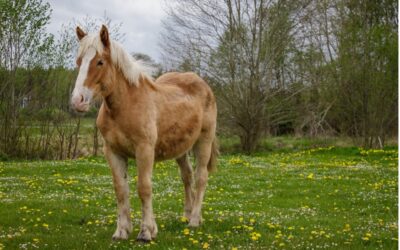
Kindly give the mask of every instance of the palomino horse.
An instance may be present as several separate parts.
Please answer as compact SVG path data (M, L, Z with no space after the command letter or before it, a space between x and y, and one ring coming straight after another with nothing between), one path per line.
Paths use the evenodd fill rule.
M194 73L165 73L154 82L147 72L149 68L142 63L133 59L118 43L110 39L107 28L103 25L99 34L86 35L78 26L76 30L80 43L77 60L79 72L70 102L77 112L87 112L93 96L102 96L103 100L97 119L97 125L104 139L104 153L111 169L117 202L118 212L117 228L112 239L127 239L132 229L130 215L129 190L127 172L127 161L129 156L136 159L138 178L137 188L142 205L142 217L140 230L137 240L148 241L155 238L158 231L152 207L152 184L151 179L154 162L169 159L177 159L185 191L184 215L189 219L189 226L198 227L201 220L201 208L209 172L216 167L217 148L215 135L217 111L215 98L208 84ZM192 148L196 159L195 180L194 179L188 153Z

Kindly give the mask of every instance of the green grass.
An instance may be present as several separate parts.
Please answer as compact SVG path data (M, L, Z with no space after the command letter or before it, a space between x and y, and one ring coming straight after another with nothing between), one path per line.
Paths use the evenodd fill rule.
M337 249L397 249L398 239L398 196L397 171L398 153L396 147L383 150L364 150L357 148L325 147L299 151L262 153L253 156L225 155L220 157L219 170L210 177L203 209L204 222L200 228L187 230L187 224L181 221L183 210L183 188L177 167L173 161L158 163L155 168L153 180L154 186L154 209L159 229L158 238L150 244L140 244L135 241L140 221L140 206L136 191L136 169L130 161L131 199L134 231L128 241L114 242L110 239L116 227L116 207L110 172L103 158L91 158L68 161L0 162L0 249L107 249L111 248L126 249L138 248L151 249L200 249L207 247L211 249L316 249L320 248Z
M305 150L310 148L335 146L340 147L349 147L355 145L354 141L350 138L342 137L322 136L318 137L304 137L288 135L286 136L282 136L266 137L261 139L257 148L256 152L260 153L273 152L290 152L296 150ZM241 151L240 138L237 136L225 136L221 135L218 136L220 147L220 151L226 153L237 153ZM392 139L386 144L391 145L397 145L397 139Z

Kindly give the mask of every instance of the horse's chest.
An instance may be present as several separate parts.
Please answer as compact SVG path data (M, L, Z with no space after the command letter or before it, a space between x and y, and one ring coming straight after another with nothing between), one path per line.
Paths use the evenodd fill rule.
M105 123L103 124L99 124L98 126L100 131L107 146L111 147L114 151L130 157L134 157L135 155L135 147L134 140L120 129L116 126L112 126L114 125L109 123Z

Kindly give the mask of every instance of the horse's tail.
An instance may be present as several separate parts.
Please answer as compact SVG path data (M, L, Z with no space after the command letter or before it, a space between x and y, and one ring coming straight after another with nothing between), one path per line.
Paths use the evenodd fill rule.
M212 172L216 171L217 167L217 158L219 155L219 147L217 137L215 137L212 143L211 154L210 159L208 163L207 168L208 172Z

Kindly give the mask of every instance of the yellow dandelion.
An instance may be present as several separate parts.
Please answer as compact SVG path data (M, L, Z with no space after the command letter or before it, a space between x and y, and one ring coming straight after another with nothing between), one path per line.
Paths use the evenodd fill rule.
M190 231L188 228L185 228L183 231L184 235L189 235Z
M209 244L207 242L203 244L202 248L204 249L208 249L209 248Z

